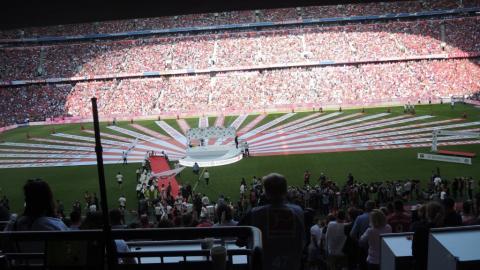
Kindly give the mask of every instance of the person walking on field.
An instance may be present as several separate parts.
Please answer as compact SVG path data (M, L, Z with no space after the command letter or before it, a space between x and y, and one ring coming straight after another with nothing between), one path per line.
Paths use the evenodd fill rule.
M128 164L127 161L127 156L128 156L127 152L123 151L125 152L122 152L123 165L127 165Z
M200 168L197 162L195 162L192 168L192 172L196 175L198 175L200 171Z
M204 174L203 175L206 185L210 184L209 183L210 174L209 174L208 170L205 170Z
M119 171L116 176L117 182L119 186L120 190L121 189L123 182L123 176Z
M126 208L126 199L125 195L121 195L118 200L119 202L119 209L125 210Z
M311 174L309 171L310 170L306 170L304 173L304 186L306 186L310 184L310 180Z
M249 148L249 146L248 142L245 141L244 144L244 154L247 158L248 157L250 156Z

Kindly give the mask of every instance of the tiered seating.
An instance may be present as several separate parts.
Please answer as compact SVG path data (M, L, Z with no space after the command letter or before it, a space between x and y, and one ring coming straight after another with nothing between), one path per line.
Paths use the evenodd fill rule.
M286 28L288 29L251 32L230 32L181 37L149 38L134 40L92 42L73 44L60 44L45 46L6 48L0 49L0 58L4 59L0 64L0 80L17 80L99 75L106 75L112 77L119 73L137 73L181 69L234 68L263 65L300 63L308 61L330 60L343 62L368 61L381 59L426 56L433 54L451 54L480 53L480 17L470 17L445 20L397 22L347 25L326 27ZM442 44L441 29L445 24L445 44Z

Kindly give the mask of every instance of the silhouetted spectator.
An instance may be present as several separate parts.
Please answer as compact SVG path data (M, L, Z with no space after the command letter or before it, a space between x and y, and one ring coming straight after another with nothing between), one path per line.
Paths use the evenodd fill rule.
M5 230L10 231L33 231L68 230L68 227L57 217L55 204L53 199L53 195L48 183L41 180L28 180L23 189L25 198L25 207L23 215L8 224Z
M447 199L443 200L443 204L445 208L445 215L444 226L447 227L461 226L462 224L462 217L456 212L454 208L455 206L455 201L451 198L445 198Z
M285 203L287 192L287 180L281 175L273 173L264 177L263 180L266 194L269 204L251 209L239 223L238 225L249 225L257 227L262 231L263 255L263 263L264 269L280 270L281 269L295 270L300 269L303 250L305 246L304 213L302 209L295 205ZM244 245L240 238L237 244Z
M102 213L101 211L97 211L95 212L89 212L84 220L81 225L80 228L82 230L103 229L103 218ZM130 250L128 246L124 240L114 239L116 240L114 240L117 252L129 252ZM137 263L135 258L128 257L130 258L120 258L119 257L118 262L122 264L133 264Z
M428 241L429 233L431 228L435 228L443 226L445 215L445 210L442 204L432 201L427 204L425 210L425 221L416 223L414 227L414 232L412 244L412 253L414 260L414 270L427 270L428 250Z
M409 215L405 212L403 202L400 200L396 200L394 203L394 212L387 217L387 223L391 226L393 234L394 233L398 233L405 232L409 231L411 224L411 216Z
M70 227L69 225L70 230L79 230L79 228L81 224L82 220L81 221L81 216L80 212L76 211L72 211L70 214Z
M121 210L117 209L113 209L109 211L109 217L112 229L126 229L127 227L122 221L122 214Z

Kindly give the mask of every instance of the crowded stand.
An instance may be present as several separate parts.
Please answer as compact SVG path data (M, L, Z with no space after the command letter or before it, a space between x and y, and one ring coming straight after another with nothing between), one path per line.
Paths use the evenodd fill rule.
M429 20L347 25L324 27L287 28L282 30L274 30L250 32L228 32L224 33L177 37L151 38L116 41L8 48L0 49L0 80L17 80L101 75L114 76L119 73L138 73L152 71L217 68L236 68L263 65L302 63L310 61L339 61L343 62L370 61L388 58L417 57L425 57L435 54L480 53L480 17L468 17L440 20Z
M406 13L437 10L461 8L458 1L448 0L442 1L429 0L417 1L399 1L391 2L351 4L324 6L312 6L293 8L236 11L226 12L183 15L167 17L147 18L89 23L41 27L33 27L22 29L18 29L0 32L0 38L9 39L49 36L82 35L102 33L116 33L143 30L206 26L247 23L260 22L281 22L302 19L378 15L394 13ZM462 2L464 7L478 7L480 3L476 0L467 0Z
M302 106L316 108L329 105L365 105L386 102L425 102L456 96L478 95L480 72L478 59L438 60L429 60L394 63L351 65L326 67L278 69L261 71L224 73L213 77L206 75L181 76L141 79L126 79L79 82L74 85L66 84L28 85L30 86L0 88L0 103L3 125L12 124L29 117L31 121L45 120L50 117L67 116L90 117L90 97L97 96L100 115L107 116L130 116L155 115L166 113L193 113L201 111L222 112L230 110L258 110L277 107Z
M480 101L480 16L441 19L364 23L327 26L299 26L276 29L238 31L119 40L54 44L0 48L0 81L31 80L48 80L41 83L0 85L0 126L69 117L91 118L91 97L97 97L100 117L134 117L170 114L186 114L243 112L302 107L317 110L327 107L367 106L387 103L408 104L436 102L452 96ZM288 266L279 269L361 269L380 269L380 234L411 232L414 269L427 269L428 232L433 228L480 225L480 191L477 176L462 175L449 179L437 168L428 179L380 179L370 182L345 172L346 179L331 179L327 174L313 175L308 170L303 174L304 186L290 186L283 176L274 173L258 178L246 171L238 184L239 195L232 199L218 191L219 197L210 197L197 191L196 187L209 179L198 166L191 171L199 178L181 181L178 193L174 194L170 183L166 184L153 174L147 154L142 164L136 171L136 200L131 203L123 193L108 214L113 229L192 228L227 227L252 225L261 230L265 256L264 269L269 269L269 255L278 253L267 230L256 222L267 216L265 209L272 205L288 208L295 235L278 250L288 255ZM111 33L149 29L259 22L281 22L310 18L410 12L480 6L479 0L453 1L423 0L345 5L228 12L32 28L0 32L0 38ZM56 201L47 181L28 180L24 187L25 202L23 214L10 213L10 203L6 195L0 201L0 220L7 231L64 231L100 229L103 225L100 201L96 193L86 191L83 199L78 198L71 203ZM137 75L145 72L184 70L178 74L160 75ZM116 251L131 251L126 241L115 239ZM118 260L122 264L136 264L141 262L133 257ZM56 84L55 78L80 78ZM232 239L241 247L243 237ZM169 162L178 169L180 163ZM318 64L318 61L338 63Z
M317 107L336 104L349 104L366 105L377 102L408 101L415 103L420 99L425 102L455 95L461 96L476 93L480 87L479 83L480 71L478 64L469 60L443 60L425 61L382 64L370 64L355 66L327 67L312 68L308 70L301 68L271 70L260 72L237 72L211 77L207 75L184 76L165 78L119 80L115 81L77 83L68 97L65 105L67 114L78 116L90 116L89 99L94 93L99 99L99 112L103 115L118 114L148 115L169 112L221 111L230 110L257 110L278 106L309 104ZM128 99L135 96L135 100Z
M66 116L65 105L66 100L72 89L72 86L67 84L57 85L37 85L18 87L6 90L4 89L0 91L0 126L7 126L13 124L27 123L30 121L44 121L49 118L54 117L61 117Z

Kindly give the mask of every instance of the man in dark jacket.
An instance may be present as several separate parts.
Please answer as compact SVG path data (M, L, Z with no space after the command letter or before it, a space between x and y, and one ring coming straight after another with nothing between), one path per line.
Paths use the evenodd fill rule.
M254 226L260 229L262 233L262 241L264 250L263 257L263 269L280 270L297 270L301 268L302 255L305 244L304 213L300 207L285 202L287 191L287 183L285 178L281 174L272 173L263 178L266 195L268 202L266 205L252 208L242 220L237 224L241 226ZM243 239L239 239L238 244L242 246L244 245Z
M455 204L454 200L451 198L447 198L443 200L443 204L445 208L445 215L444 226L446 227L450 227L461 226L462 224L462 219L460 215L456 212L454 208Z

